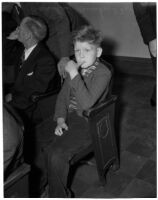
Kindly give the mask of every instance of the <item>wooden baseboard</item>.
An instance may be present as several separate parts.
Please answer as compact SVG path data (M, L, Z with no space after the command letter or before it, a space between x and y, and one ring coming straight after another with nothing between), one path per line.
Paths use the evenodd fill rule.
M111 56L103 55L102 57L106 60L113 65L114 69L117 73L121 73L132 74L141 75L150 76L154 77L155 75L153 69L152 62L150 58L145 58L131 57L115 56Z

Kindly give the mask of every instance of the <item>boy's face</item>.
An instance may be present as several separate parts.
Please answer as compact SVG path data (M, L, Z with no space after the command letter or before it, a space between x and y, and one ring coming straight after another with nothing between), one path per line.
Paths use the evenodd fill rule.
M101 56L102 50L101 48L96 46L96 45L88 43L89 42L81 42L77 41L74 46L75 55L77 63L82 67L80 68L86 68L92 65L96 60L96 58Z

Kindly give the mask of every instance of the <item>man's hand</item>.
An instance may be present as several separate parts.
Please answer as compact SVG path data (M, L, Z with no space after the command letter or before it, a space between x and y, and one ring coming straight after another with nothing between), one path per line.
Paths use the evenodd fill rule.
M66 124L64 119L62 118L58 118L57 121L57 127L55 129L55 135L59 136L63 135L63 129L66 130L68 130L68 128L67 124Z
M70 74L70 78L73 79L78 73L78 71L79 65L72 60L71 60L66 64L65 69L65 71Z
M18 39L18 35L19 29L18 26L14 31L10 33L10 34L7 38L7 39L12 40L17 40Z
M69 61L69 57L62 57L58 63L58 65L57 63L58 71L61 77L64 78L66 77L65 67L68 61Z
M153 57L156 57L157 51L157 39L155 39L149 42L149 49Z
M8 104L11 100L12 102L12 95L13 94L9 93L5 96L5 100Z

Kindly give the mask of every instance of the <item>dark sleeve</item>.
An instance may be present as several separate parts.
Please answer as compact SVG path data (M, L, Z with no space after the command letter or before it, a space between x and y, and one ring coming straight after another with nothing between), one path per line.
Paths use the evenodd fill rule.
M60 92L58 95L55 108L54 120L56 121L57 118L61 117L65 119L66 121L67 113L67 100L69 96L69 92L68 77L64 82L64 83Z
M96 69L94 73L93 79L91 80L90 84L87 84L84 82L79 74L73 79L72 79L70 83L73 90L75 94L76 98L84 111L92 107L106 90L108 90L108 86L111 78L111 73L106 67L103 71L103 69Z
M45 6L41 7L41 11L43 16L45 16L45 18L48 18L49 22L49 37L48 44L51 51L53 52L54 48L53 46L52 46L54 42L50 42L53 41L54 39L54 38L59 41L55 41L58 43L60 52L60 58L70 56L71 41L71 37L70 26L69 20L63 8L57 3L51 3L50 6Z
M35 69L31 72L29 73L33 73L33 74L29 76L27 74L24 78L23 90L18 94L14 93L14 90L13 92L13 100L12 102L13 106L14 106L20 109L25 109L32 104L31 97L32 94L37 93L43 93L47 90L49 83L53 78L55 75L56 71L56 67L54 59L50 56L42 58L42 55L41 58L37 61ZM16 92L16 88L14 89ZM18 86L18 85L16 86L17 88ZM17 89L18 92L18 87Z
M148 45L149 42L156 38L156 5L154 4L147 3L142 6L141 3L133 3L133 7L135 16L139 27L144 41L144 43Z

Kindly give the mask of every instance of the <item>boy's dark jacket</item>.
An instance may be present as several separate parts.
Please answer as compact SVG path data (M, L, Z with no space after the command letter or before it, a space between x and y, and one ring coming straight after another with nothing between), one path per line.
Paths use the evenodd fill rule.
M111 79L111 73L109 69L104 65L100 62L99 62L95 70L91 72L88 76L84 76L84 82L81 77L79 73L75 78L71 80L69 76L68 77L65 81L63 86L59 94L57 99L55 113L54 118L55 120L59 117L66 119L68 108L70 101L70 90L73 90L74 95L75 95L78 107L77 111L79 115L82 115L83 110L86 110L90 108L97 102L97 103L102 101L105 100L109 90L109 83Z

